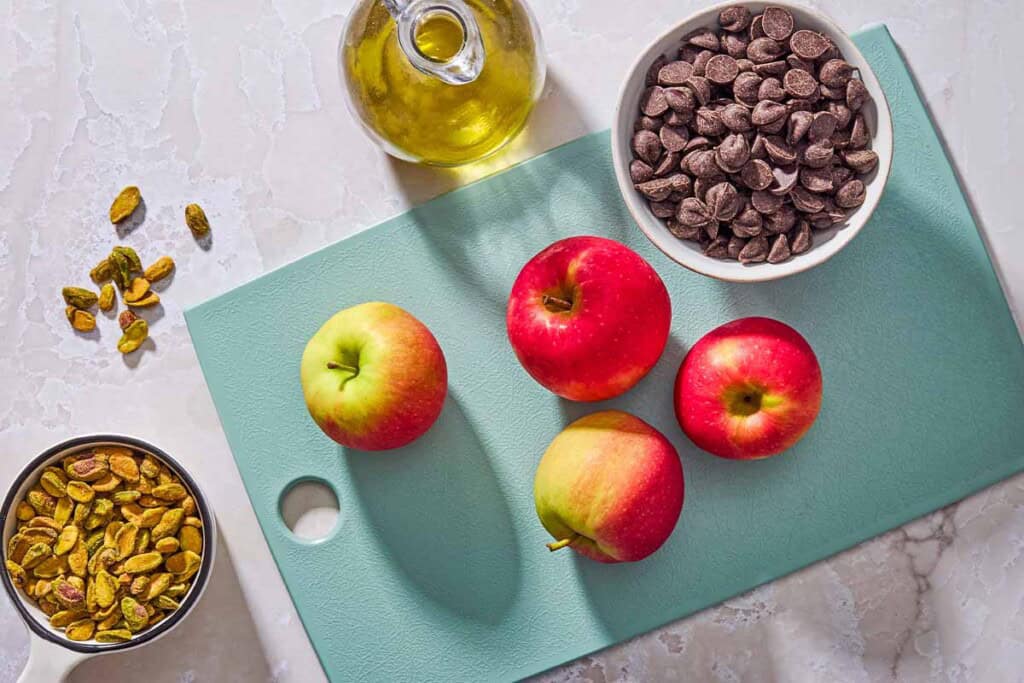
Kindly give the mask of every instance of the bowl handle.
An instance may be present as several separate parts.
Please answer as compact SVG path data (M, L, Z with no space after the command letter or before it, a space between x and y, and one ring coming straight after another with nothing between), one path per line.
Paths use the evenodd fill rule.
M17 683L63 683L70 672L83 660L94 655L76 652L43 639L34 634L30 634L30 652L27 664Z

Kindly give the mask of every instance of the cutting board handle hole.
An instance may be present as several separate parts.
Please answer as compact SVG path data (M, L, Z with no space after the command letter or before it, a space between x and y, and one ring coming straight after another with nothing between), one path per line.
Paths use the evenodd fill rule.
M340 508L337 495L333 487L325 480L314 477L304 477L292 481L283 489L279 501L279 510L282 520L294 538L305 543L317 543L322 542L333 536L340 524Z

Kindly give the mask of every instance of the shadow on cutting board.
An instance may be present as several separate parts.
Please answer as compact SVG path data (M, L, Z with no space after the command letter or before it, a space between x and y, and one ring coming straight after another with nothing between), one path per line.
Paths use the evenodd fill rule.
M395 567L402 572L421 594L459 616L490 624L499 624L515 598L520 586L520 555L507 504L480 439L461 408L458 398L449 392L441 417L428 433L406 448L382 454L343 457L358 495L358 502Z

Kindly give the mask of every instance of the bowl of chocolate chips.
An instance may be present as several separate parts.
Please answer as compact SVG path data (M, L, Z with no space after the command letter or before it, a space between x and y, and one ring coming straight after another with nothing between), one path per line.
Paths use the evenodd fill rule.
M670 258L690 269L718 279L743 283L772 280L807 270L835 256L862 229L879 202L890 171L893 147L891 115L883 92L864 56L837 25L819 12L786 2L752 3L713 6L678 23L651 44L631 68L621 90L612 131L613 157L618 184L632 216L649 239Z

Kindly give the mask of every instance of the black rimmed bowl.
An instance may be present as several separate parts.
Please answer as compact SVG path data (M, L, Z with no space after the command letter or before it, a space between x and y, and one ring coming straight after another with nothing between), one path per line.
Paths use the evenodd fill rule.
M143 454L149 454L164 464L177 476L196 502L196 511L202 522L203 551L201 567L193 578L192 585L180 602L180 607L159 623L121 643L100 643L93 641L71 641L61 631L51 626L48 618L12 581L6 570L0 571L0 579L14 606L29 630L31 643L29 659L18 683L51 683L64 680L66 676L80 661L93 656L132 649L152 642L178 627L197 604L210 579L216 551L216 522L207 499L195 481L181 465L164 451L140 439L122 435L100 434L73 438L50 447L30 462L17 476L0 507L0 527L3 531L3 551L5 559L9 540L15 532L17 522L15 511L17 504L37 482L44 468L60 461L65 457L99 446L125 446Z

